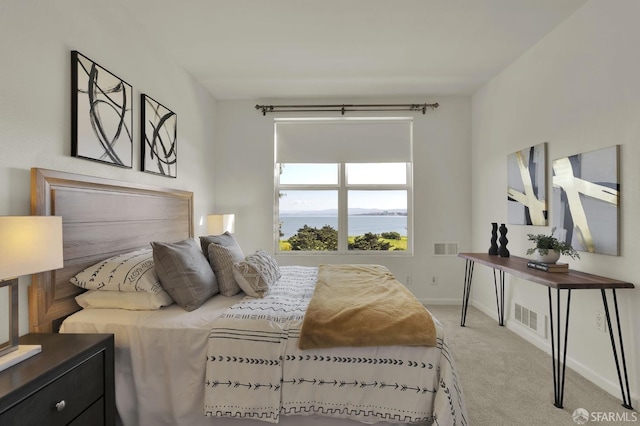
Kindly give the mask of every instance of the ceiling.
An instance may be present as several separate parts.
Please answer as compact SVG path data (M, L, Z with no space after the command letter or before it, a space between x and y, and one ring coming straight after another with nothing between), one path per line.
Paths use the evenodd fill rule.
M218 99L298 98L427 95L471 95L577 10L587 0L179 0L118 0L127 12L158 46L189 72Z

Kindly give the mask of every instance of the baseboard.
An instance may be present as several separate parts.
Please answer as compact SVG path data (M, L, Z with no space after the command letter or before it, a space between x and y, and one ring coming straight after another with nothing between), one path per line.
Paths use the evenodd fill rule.
M462 299L433 299L419 298L418 300L424 305L426 306L431 305L452 305L461 306L462 304Z
M567 353L567 366L580 375L616 398L621 399L621 391L616 377L616 381L612 381L602 376L593 370L573 358ZM505 325L508 329L551 356L551 348L550 341L534 333L529 331L519 324L505 316ZM490 307L476 301L470 301L471 305L479 310L486 315L497 320L496 306ZM632 392L631 396L632 404L636 408L640 406L640 400L638 395Z

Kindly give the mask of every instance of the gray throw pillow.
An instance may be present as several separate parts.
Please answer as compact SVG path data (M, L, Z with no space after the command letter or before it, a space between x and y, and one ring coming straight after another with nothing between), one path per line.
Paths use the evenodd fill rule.
M223 234L218 235L200 236L200 242L202 251L209 262L211 261L208 250L209 244L216 244L220 246L240 249L240 247L233 235L227 231Z
M176 303L187 311L192 311L198 308L208 299L219 291L216 277L207 262L197 243L193 240L186 240L175 243L168 243L152 242L153 256L157 274L162 286Z
M238 293L241 289L235 279L233 272L233 263L244 260L244 254L239 246L233 246L227 247L213 243L208 245L208 251L211 268L215 274L218 282L220 293L225 296L232 296Z
M257 250L254 254L247 256L244 261L234 263L233 268L233 273L236 280L242 290L249 296L262 298L268 293L269 287L275 283L281 276L279 266L273 257L263 250Z

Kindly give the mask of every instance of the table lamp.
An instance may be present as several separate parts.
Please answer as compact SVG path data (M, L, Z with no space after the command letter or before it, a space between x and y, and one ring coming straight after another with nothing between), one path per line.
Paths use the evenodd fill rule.
M0 216L0 292L0 302L5 294L8 301L8 341L0 344L0 371L18 363L40 352L41 345L18 345L19 331L18 298L18 277L61 268L63 263L62 218L58 216ZM5 330L1 330L0 335L2 337ZM3 288L7 288L8 292L4 293Z
M213 235L218 235L222 234L227 231L231 233L235 231L235 214L213 214L207 216L207 230L208 234Z

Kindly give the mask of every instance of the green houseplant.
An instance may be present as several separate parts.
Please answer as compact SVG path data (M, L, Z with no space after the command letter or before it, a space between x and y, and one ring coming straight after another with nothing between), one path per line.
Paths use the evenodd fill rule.
M550 235L542 234L527 234L529 240L535 242L535 247L529 248L526 253L529 255L536 255L536 260L547 263L554 263L559 259L560 255L566 255L574 259L579 259L580 257L578 252L572 247L570 243L564 241L560 241L553 236L556 228L554 227Z

